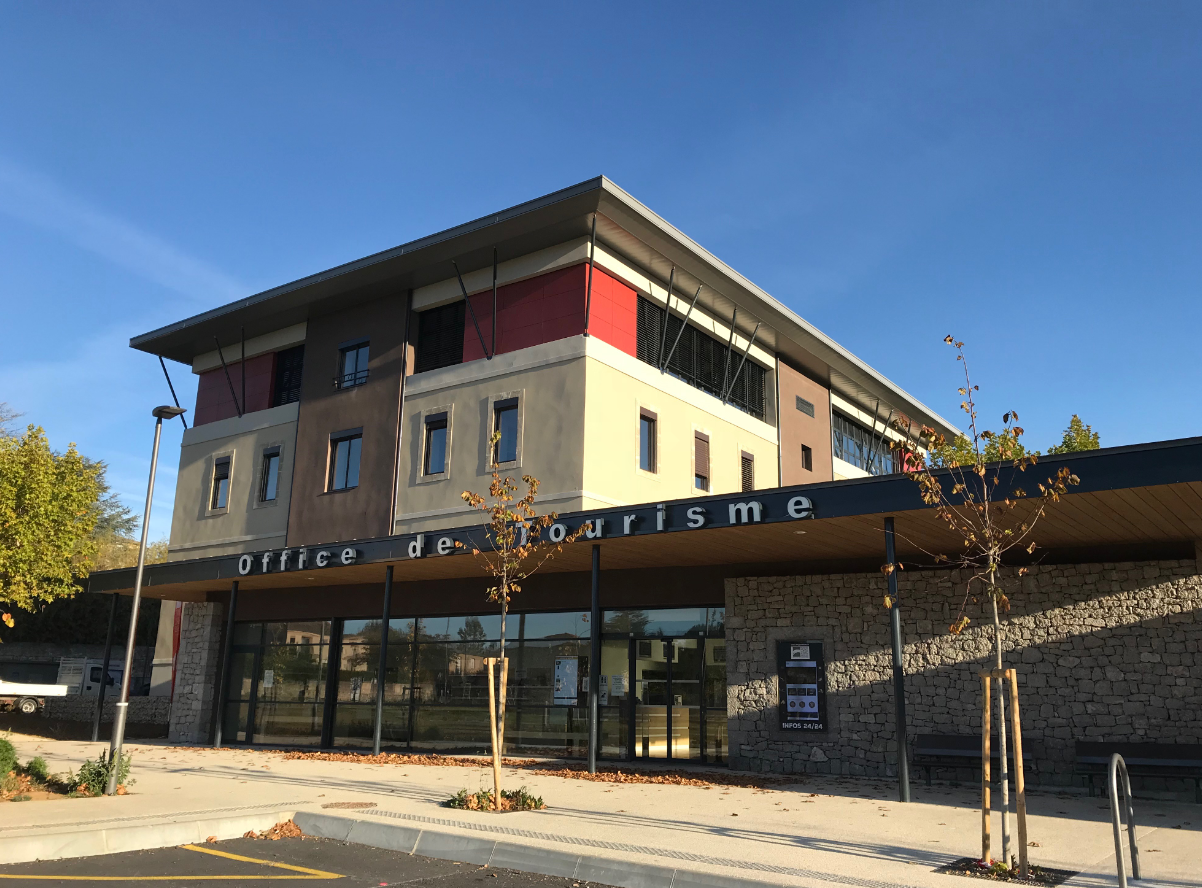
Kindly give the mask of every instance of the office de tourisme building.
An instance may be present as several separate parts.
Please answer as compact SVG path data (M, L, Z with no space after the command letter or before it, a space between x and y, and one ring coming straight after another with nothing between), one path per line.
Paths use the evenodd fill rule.
M888 612L884 608L885 517L896 521L899 558L910 562L900 580L910 734L974 732L988 635L974 626L957 638L945 631L964 588L957 573L922 567L922 550L954 549L887 447L898 414L953 434L956 429L603 177L135 337L132 347L189 366L200 382L181 450L168 563L148 567L145 593L177 629L156 652L160 681L174 682L170 736L184 741L336 747L371 747L378 729L384 748L478 750L488 743L483 657L496 654L499 620L478 561L454 545L481 540L480 522L459 497L463 490L487 491L491 458L505 474L540 478L539 508L561 515L553 537L590 522L590 536L569 546L516 596L507 632L510 713L506 739L513 752L579 756L587 747L590 693L596 695L600 756L705 761L766 770L888 774L896 765ZM1202 441L1192 439L1045 459L1041 473L1067 462L1082 481L1041 526L1039 563L1015 583L1007 640L1024 689L1033 779L1065 781L1072 740L1103 737L1199 743L1202 723L1197 540L1202 539ZM133 571L93 574L92 592L130 592Z

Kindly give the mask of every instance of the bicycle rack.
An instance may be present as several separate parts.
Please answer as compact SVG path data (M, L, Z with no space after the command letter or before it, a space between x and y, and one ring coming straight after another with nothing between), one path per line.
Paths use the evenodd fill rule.
M1140 872L1130 780L1123 758L1119 753L1113 753L1109 765L1108 781L1111 807L1113 831L1116 855L1116 862L1119 888L1126 888L1127 882L1124 866L1120 822L1124 813L1126 821L1130 850L1132 880L1140 880ZM1118 789L1118 777L1120 773L1122 777L1125 806L1120 808Z

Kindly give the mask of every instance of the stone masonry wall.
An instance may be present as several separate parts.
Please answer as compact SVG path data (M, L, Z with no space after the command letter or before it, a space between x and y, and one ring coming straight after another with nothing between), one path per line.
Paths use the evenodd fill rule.
M1075 740L1119 740L1129 742L1202 743L1202 577L1194 560L1040 566L1025 577L1008 576L1011 611L1003 616L1004 659L1018 672L1028 782L1070 785ZM886 776L897 773L889 617L884 605L886 579L878 573L731 579L726 582L727 681L731 766L748 770ZM979 604L969 606L973 623L958 637L947 630L965 593L963 578L955 570L900 573L909 743L920 733L979 735L982 691L978 670L990 667L992 629ZM824 640L829 730L800 738L777 727L776 641Z
M211 740L215 688L222 650L222 641L225 605L221 603L200 603L186 602L182 612L174 698L172 703L168 736L169 740L182 743L204 743Z
M92 722L95 714L96 696L73 695L59 698L46 698L42 714L47 717L78 721ZM171 704L170 698L163 696L137 696L129 698L127 722L145 725L168 723ZM109 724L113 722L118 693L108 692L104 701L101 724Z

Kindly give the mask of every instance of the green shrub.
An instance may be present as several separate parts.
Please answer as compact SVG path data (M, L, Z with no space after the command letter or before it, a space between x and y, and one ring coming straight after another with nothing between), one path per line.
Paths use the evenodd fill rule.
M110 773L110 764L104 752L95 759L85 761L68 782L68 789L71 794L94 796L104 795ZM117 785L122 786L127 784L131 766L130 756L122 754L117 772Z
M21 770L25 775L44 783L50 780L50 776L45 759L39 756L28 761Z
M4 778L10 772L16 769L17 762L16 751L9 740L0 736L0 779Z
M473 794L463 789L442 804L447 807L468 810L494 811L494 796L491 790L481 789ZM542 798L533 796L523 787L517 790L501 790L502 810L541 810L547 808Z

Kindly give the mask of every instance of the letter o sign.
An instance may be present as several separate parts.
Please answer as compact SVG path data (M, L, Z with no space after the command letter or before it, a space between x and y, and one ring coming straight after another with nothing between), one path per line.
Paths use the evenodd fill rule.
M238 567L239 574L244 576L250 573L253 565L253 556L249 554L244 554L239 558Z
M565 524L557 523L550 526L548 532L548 536L551 541L555 543L560 543L566 538L567 532L567 528Z

